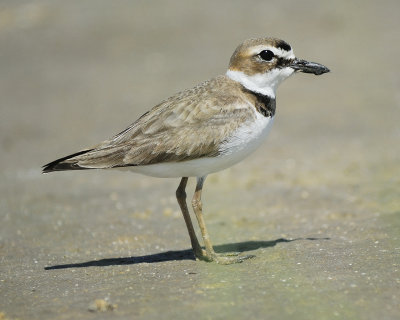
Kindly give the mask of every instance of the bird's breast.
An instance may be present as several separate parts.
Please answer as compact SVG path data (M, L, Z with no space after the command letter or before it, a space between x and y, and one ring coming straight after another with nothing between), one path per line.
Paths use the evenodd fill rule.
M260 113L256 111L256 115L254 120L245 123L241 126L229 137L221 145L219 150L221 156L229 157L236 162L241 160L248 155L256 150L262 143L268 134L272 125L274 117L267 117Z

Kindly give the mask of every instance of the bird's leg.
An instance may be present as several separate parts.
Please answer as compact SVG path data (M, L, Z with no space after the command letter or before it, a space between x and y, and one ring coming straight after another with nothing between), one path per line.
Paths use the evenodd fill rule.
M209 260L213 260L216 255L216 254L214 250L207 230L202 212L202 206L201 197L202 189L205 178L206 177L201 177L197 179L197 183L194 195L192 201L192 206L195 213L202 236L206 250L207 256L211 259Z
M208 260L207 258L206 251L202 249L199 243L195 233L186 202L186 194L185 189L188 181L188 177L183 177L176 191L176 195L178 203L181 209L188 231L190 238L193 251L197 259Z
M205 223L202 211L201 195L204 181L206 177L197 178L197 183L195 192L192 200L192 204L201 232L204 243L206 249L206 253L207 259L203 260L211 261L215 261L221 264L226 264L239 263L246 259L254 257L250 255L248 256L238 256L222 255L216 254L213 248Z

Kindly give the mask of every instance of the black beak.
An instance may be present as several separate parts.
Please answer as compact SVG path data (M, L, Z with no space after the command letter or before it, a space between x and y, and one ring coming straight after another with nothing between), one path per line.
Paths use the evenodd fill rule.
M312 62L308 62L308 61L295 58L289 66L295 70L296 71L298 71L306 73L312 73L316 75L320 75L326 73L330 71L328 68L323 65L316 63Z

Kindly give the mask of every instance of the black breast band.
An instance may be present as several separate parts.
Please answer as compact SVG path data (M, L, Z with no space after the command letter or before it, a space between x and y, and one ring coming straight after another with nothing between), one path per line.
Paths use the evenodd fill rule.
M255 106L257 111L266 117L272 117L275 115L276 105L276 99L269 96L246 89L244 90L250 93L256 97L256 101Z

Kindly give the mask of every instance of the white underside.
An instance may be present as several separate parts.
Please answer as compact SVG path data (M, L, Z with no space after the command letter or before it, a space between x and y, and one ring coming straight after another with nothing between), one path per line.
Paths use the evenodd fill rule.
M156 177L168 178L183 177L202 177L207 175L227 168L239 162L258 148L266 137L273 122L273 118L267 118L255 111L256 116L256 120L238 129L225 143L220 146L220 155L212 158L203 158L181 162L165 163L142 166L130 167L126 167L122 170L127 170L146 175Z

